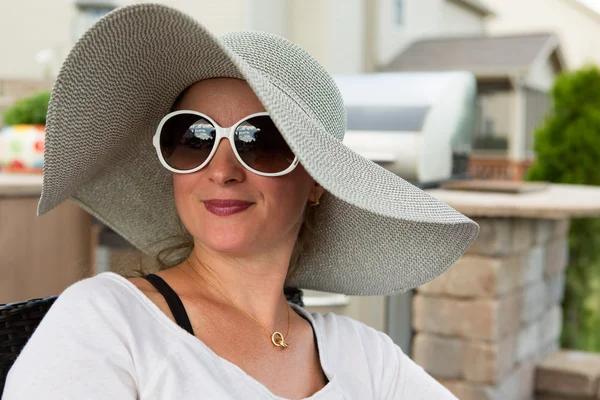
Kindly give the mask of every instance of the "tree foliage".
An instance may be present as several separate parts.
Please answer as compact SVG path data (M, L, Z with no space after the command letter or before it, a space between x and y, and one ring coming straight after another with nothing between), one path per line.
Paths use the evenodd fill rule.
M545 121L535 134L535 147L536 159L528 173L527 180L540 180L558 183L600 185L600 70L593 65L579 70L562 74L556 79L552 91L552 108ZM600 219L576 219L572 221L569 237L569 262L563 307L564 317L562 340L563 347L592 351L600 351Z

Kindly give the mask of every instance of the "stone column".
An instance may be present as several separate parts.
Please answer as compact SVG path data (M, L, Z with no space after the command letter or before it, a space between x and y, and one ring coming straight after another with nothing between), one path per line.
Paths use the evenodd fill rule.
M495 218L476 218L482 232L467 254L437 279L417 289L413 304L413 327L415 331L412 356L415 361L452 391L460 400L527 400L533 397L535 368L537 362L548 354L558 349L562 322L561 302L563 295L568 252L567 238L569 219Z

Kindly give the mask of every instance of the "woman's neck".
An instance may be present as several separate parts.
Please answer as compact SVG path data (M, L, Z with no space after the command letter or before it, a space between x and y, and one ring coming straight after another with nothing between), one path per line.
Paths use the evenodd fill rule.
M283 292L290 256L290 251L286 249L278 250L273 248L268 252L255 255L237 256L226 255L214 252L197 244L192 252L187 262L180 266L190 277L190 293L197 293L201 291L212 300L232 306L237 306L257 319L268 327L279 326L282 318L287 318L287 305ZM227 296L236 303L235 305L222 294ZM217 291L212 286L217 287Z

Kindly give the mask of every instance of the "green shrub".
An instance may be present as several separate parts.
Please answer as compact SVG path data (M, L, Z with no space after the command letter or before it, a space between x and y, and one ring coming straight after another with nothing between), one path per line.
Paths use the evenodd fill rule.
M541 180L559 183L600 185L600 70L596 67L590 66L579 70L562 74L556 79L552 91L552 109L542 126L535 132L535 145L536 159L528 173L527 180ZM573 219L569 236L569 264L563 305L564 319L562 338L562 347L590 351L600 351L600 247L600 219Z
M6 126L20 124L31 124L46 125L46 116L51 92L45 91L37 94L31 97L25 98L18 101L13 105L5 110L4 115L4 125Z

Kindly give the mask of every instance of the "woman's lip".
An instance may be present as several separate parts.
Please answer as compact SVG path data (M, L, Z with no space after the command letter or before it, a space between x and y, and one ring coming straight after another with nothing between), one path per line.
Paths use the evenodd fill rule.
M209 205L213 207L229 207L244 206L248 206L252 204L251 202L244 201L240 200L226 199L211 199L209 200L204 200L204 203Z
M250 207L253 203L244 201L236 200L212 199L214 200L206 200L203 202L207 210L213 214L220 216L226 216L238 213L243 211Z

